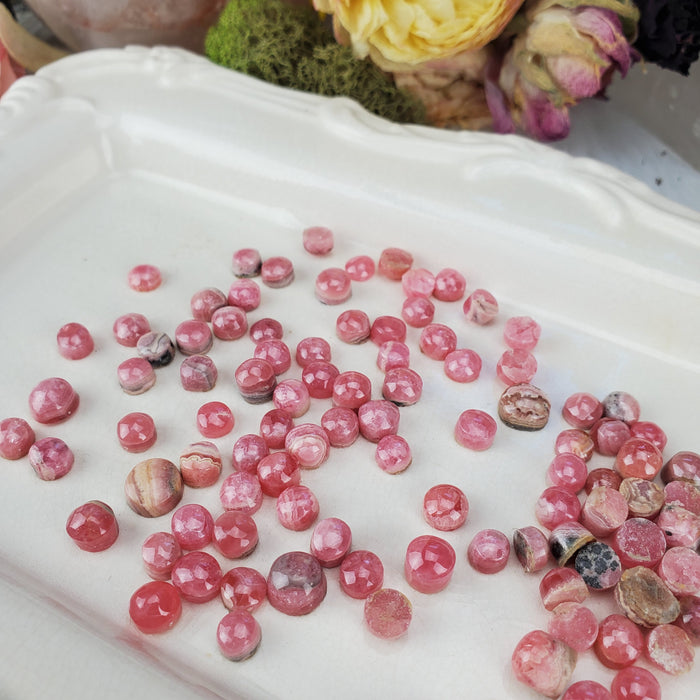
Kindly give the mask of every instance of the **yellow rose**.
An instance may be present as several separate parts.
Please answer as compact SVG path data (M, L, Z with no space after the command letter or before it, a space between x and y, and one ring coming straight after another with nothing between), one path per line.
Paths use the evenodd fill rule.
M445 58L461 52L479 49L498 36L522 4L522 0L313 0L316 9L333 15L337 36L346 38L360 57L370 56L375 63L385 70L400 70L402 66L413 66L426 61Z

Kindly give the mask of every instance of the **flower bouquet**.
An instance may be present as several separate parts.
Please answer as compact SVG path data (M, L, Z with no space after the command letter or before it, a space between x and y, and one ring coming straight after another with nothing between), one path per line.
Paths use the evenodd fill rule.
M425 123L440 127L464 129L491 129L500 133L522 132L544 142L564 138L570 130L570 108L585 98L602 97L616 72L623 78L635 62L643 60L686 75L700 50L700 2L696 0L415 0L313 0L313 7L300 0L231 0L207 37L206 52L213 61L284 86L327 95L348 95L371 111L395 121Z

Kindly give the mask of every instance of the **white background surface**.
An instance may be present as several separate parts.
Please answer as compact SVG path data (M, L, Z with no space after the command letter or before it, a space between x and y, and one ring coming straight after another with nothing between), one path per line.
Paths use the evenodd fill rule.
M532 697L509 676L508 657L519 636L547 622L536 598L536 579L524 576L515 562L499 577L479 577L462 560L467 541L481 527L513 528L533 522L531 506L542 487L554 437L564 426L556 411L569 392L627 389L640 398L646 418L660 422L669 434L669 454L681 449L699 450L691 407L700 385L696 350L700 332L698 218L614 173L517 139L397 130L366 119L342 102L332 104L275 91L169 53L109 52L89 69L82 58L57 67L5 100L0 114L2 246L1 303L7 328L19 328L28 352L21 362L8 346L1 356L9 376L0 399L0 414L14 414L38 377L70 372L82 395L80 414L55 430L77 445L78 463L69 476L53 485L39 482L26 464L7 463L0 557L4 565L1 696L13 700L37 697L207 697L201 683L226 697L347 697L397 694L403 697L460 696L469 687L482 698ZM360 607L341 597L330 572L328 601L308 619L285 618L268 607L260 613L265 641L248 664L232 665L219 658L210 636L223 607L189 608L177 629L161 638L143 639L124 619L130 591L145 580L137 559L138 544L157 524L134 517L119 498L125 468L135 461L113 444L112 425L126 410L151 410L163 417L161 439L146 455L174 455L195 437L187 421L202 398L178 391L175 366L159 374L157 387L143 397L126 397L104 380L124 354L108 337L112 319L132 305L170 330L185 316L190 293L208 283L225 288L231 280L227 258L253 238L265 256L288 253L297 267L297 282L288 290L264 290L266 315L277 315L289 330L289 345L314 329L332 338L332 321L343 307L399 313L401 290L380 279L356 288L351 303L330 309L313 301L312 282L318 270L364 251L376 256L385 245L402 245L413 251L418 265L461 267L471 285L489 287L502 302L502 317L529 312L543 324L537 381L553 398L553 420L544 432L529 436L502 428L492 450L476 456L458 447L449 434L460 409L477 406L492 411L501 388L493 373L502 324L479 333L459 323L459 308L442 305L438 311L485 360L483 376L468 388L451 385L412 345L415 366L431 378L422 413L403 411L402 431L413 443L415 462L403 476L389 478L373 467L370 446L357 443L305 479L322 501L322 514L348 518L358 546L377 550L385 561L388 585L402 588L414 600L415 622L407 639L388 647L362 630ZM473 507L467 528L449 536L461 559L450 587L437 597L414 594L401 579L402 550L410 537L427 532L416 504L428 486L450 480L465 488ZM80 501L99 497L112 502L123 522L119 544L98 558L77 552L60 531L68 511ZM52 350L54 327L74 318L78 309L96 334L98 353L79 364L67 365ZM259 416L231 391L231 370L251 349L242 343L219 349L220 391L237 415L236 432L220 444L226 457L236 436L254 430ZM281 548L306 548L307 533L278 533L269 502L259 518L267 536L247 563L264 570ZM124 270L146 260L162 265L167 279L161 291L142 298L124 289ZM300 229L315 223L330 225L339 237L335 253L329 260L313 260L300 249ZM365 368L378 386L373 347L349 348L333 343L340 368ZM683 699L698 680L697 667L689 677L664 680L665 699ZM587 655L581 661L575 679L591 674L610 680ZM216 492L186 496L216 506ZM160 657L171 668L163 675L149 658ZM610 602L601 598L592 604L602 612ZM194 688L172 675L184 671Z

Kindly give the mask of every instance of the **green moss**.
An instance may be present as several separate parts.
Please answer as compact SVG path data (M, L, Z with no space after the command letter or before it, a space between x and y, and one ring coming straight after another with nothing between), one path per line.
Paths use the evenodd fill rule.
M423 106L412 97L397 89L393 82L370 61L355 59L350 49L338 45L315 11L309 7L295 7L278 0L232 0L225 8L218 22L208 33L205 46L207 56L216 63L274 84L329 96L347 96L356 100L369 111L393 121L423 123L425 119Z

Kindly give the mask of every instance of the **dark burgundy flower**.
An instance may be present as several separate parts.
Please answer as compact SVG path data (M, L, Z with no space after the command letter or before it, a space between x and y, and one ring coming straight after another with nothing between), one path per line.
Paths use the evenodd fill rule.
M646 60L687 76L691 64L698 59L700 52L700 0L634 0L640 9L639 34L634 46Z

